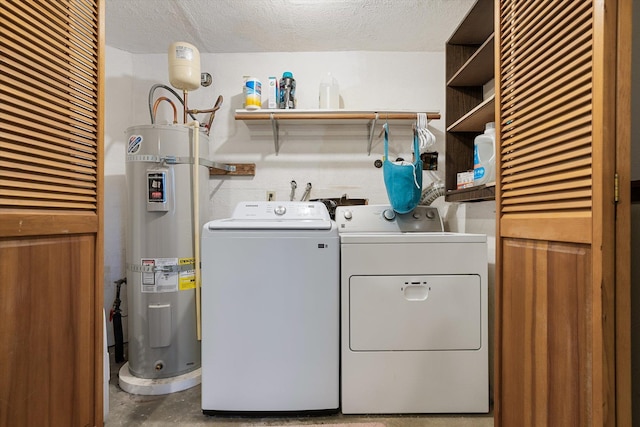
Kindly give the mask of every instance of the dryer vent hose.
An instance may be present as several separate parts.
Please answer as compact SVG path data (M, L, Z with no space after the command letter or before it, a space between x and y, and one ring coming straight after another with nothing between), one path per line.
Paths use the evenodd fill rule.
M423 190L419 204L421 205L425 205L429 206L438 198L445 195L445 187L444 183L440 181L435 181L437 182L433 182Z

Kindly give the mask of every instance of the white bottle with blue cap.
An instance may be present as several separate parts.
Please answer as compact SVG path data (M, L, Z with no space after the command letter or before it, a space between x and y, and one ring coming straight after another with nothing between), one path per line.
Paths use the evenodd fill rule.
M495 181L495 122L486 123L484 133L475 137L474 142L474 186L491 183Z

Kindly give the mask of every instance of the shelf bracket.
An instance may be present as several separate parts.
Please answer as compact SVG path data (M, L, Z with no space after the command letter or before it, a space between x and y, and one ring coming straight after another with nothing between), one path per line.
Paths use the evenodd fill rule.
M278 155L279 151L279 123L277 119L275 118L273 113L270 113L270 118L272 126L275 151L276 156Z
M376 117L369 121L367 125L369 132L368 146L367 151L367 155L371 155L372 143L373 137L376 123L379 117L379 113L376 112L375 116Z
M216 162L200 158L199 161L200 164L205 166L211 168L227 172L234 172L236 171L236 167L235 165Z

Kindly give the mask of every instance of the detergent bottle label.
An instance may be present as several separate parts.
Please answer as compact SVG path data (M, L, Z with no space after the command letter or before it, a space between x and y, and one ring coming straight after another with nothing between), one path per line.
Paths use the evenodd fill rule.
M492 136L487 134L483 134L476 137L474 141L474 185L483 185L494 180L495 172L495 164L494 160L495 156L494 151L494 141Z
M479 152L477 143L474 146L474 181L478 181L483 179L485 175L485 168L481 165L478 152Z

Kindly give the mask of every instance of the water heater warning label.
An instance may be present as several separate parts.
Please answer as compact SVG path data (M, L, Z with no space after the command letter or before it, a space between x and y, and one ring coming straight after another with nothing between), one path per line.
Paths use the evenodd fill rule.
M182 269L179 274L179 289L181 290L194 289L196 286L195 271L195 267L192 269L182 271ZM179 266L194 265L196 259L192 258L179 258Z
M142 275L141 292L148 293L174 292L178 290L178 271L176 271L175 267L178 263L178 258L156 258L154 259L141 259L142 266L153 267L155 271L151 272L143 272Z
M145 286L155 286L155 273L151 272L141 272L142 278L143 293ZM140 264L144 267L148 267L152 268L155 267L155 260L151 259L142 259Z

